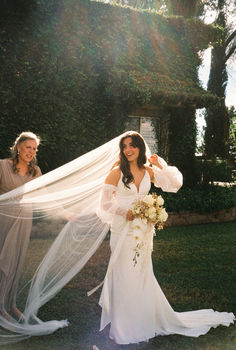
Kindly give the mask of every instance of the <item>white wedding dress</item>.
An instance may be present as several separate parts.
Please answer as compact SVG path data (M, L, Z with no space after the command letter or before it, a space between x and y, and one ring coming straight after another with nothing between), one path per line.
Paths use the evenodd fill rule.
M135 244L135 239L132 233L132 222L127 222L124 214L131 206L134 201L143 197L150 191L151 181L147 170L138 190L132 182L129 189L123 185L121 176L117 187L110 185L104 185L101 207L109 213L111 222L111 235L110 244L112 252L99 303L102 308L101 324L100 331L110 323L110 338L119 344L137 343L154 337L158 335L181 334L181 335L197 337L208 332L211 327L222 325L228 326L234 319L233 313L217 312L210 309L178 313L173 310L162 291L154 275L151 258L153 231L149 232L148 248L141 250L135 266L133 261ZM166 191L177 192L176 184L177 168L168 166L162 171L156 169L155 173L156 185Z
M13 318L9 320L0 313L0 345L14 343L33 336L39 336L53 333L58 329L68 325L67 320L56 320L44 321L37 317L39 309L52 298L81 270L99 247L111 227L112 231L111 240L112 254L106 276L101 301L103 307L101 328L111 322L111 336L116 342L127 343L145 340L159 334L179 333L189 335L197 335L205 333L210 327L220 324L230 325L234 318L233 314L219 314L212 311L204 311L178 314L171 309L153 275L151 257L152 231L149 236L150 240L141 254L135 267L133 266L134 240L130 224L125 221L125 213L135 199L148 193L150 186L149 176L146 172L138 192L133 183L128 190L120 180L118 188L103 183L112 166L119 158L119 142L125 133L70 162L19 187L0 195L0 221L33 219L33 227L39 232L50 233L55 240L32 276L28 276L31 283L20 290L17 296L17 302L23 312L23 320L18 320ZM167 191L176 192L182 183L182 176L177 168L169 166L159 157L163 170L156 169L156 185ZM77 216L64 225L65 219L72 213ZM152 154L146 145L148 158ZM117 195L114 201L114 191Z

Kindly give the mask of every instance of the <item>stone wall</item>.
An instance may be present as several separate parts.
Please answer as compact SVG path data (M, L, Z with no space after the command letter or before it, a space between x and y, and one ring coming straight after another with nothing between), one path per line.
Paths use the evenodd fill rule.
M196 224L201 224L223 222L227 222L236 220L236 207L228 209L224 209L216 212L204 214L195 213L191 212L186 212L181 214L179 213L168 213L168 219L165 226L184 226ZM31 234L31 238L44 238L55 237L65 225L67 221L59 220L52 220L46 219L48 220L33 223L32 231Z
M225 209L218 211L210 213L197 213L193 212L177 213L168 213L168 219L165 225L166 226L184 226L196 224L216 223L219 222L228 222L236 220L236 207L234 207L229 209Z

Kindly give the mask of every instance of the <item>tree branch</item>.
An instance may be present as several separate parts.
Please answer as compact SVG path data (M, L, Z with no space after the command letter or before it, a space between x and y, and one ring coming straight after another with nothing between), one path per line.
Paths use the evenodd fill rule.
M236 45L232 46L227 54L226 56L225 54L225 58L224 61L226 62L231 56L235 51L236 49Z
M226 40L225 43L226 48L232 40L233 40L236 35L236 30L234 30L229 36Z

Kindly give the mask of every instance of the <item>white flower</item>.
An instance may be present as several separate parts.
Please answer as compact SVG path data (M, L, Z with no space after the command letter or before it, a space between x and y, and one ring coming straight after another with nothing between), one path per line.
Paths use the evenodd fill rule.
M157 199L157 203L160 207L161 206L164 204L164 198L163 200L162 196L158 196Z
M162 208L159 214L159 217L160 221L165 222L167 220L168 216L167 212L166 211L164 207L163 210Z
M143 202L147 204L148 205L152 206L154 204L155 200L151 194L148 195L147 195L143 198Z
M148 217L152 220L156 220L157 217L156 212L152 214Z
M132 212L135 219L130 223L130 227L132 230L134 239L136 243L134 247L134 255L133 259L134 263L134 267L136 265L141 252L143 250L151 244L150 238L150 234L154 235L154 229L156 225L159 230L163 229L163 223L167 220L168 216L166 210L162 206L164 205L164 201L162 197L155 194L150 194L145 196L142 200L138 200L137 202L133 203Z
M154 214L156 213L156 209L154 207L150 207L148 210L148 216L150 217Z
M133 214L139 214L140 212L140 208L138 206L134 206L134 208L132 210Z

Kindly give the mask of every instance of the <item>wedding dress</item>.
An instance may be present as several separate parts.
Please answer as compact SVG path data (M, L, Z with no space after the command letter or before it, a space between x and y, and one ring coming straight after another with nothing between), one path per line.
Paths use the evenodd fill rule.
M149 174L147 170L138 190L133 182L129 189L125 187L121 176L117 187L110 185L104 185L101 206L104 213L108 212L110 216L111 230L110 246L112 252L99 303L102 308L100 331L110 323L110 338L119 344L139 343L159 335L178 334L188 336L197 337L208 332L210 328L220 325L228 326L234 319L233 313L217 312L210 309L178 313L173 310L162 291L154 275L151 258L153 234L154 230L150 229L145 240L146 247L140 250L140 254L137 259L137 264L134 263L134 251L136 244L136 236L132 221L126 221L124 213L131 208L133 202L143 198L150 190L151 184ZM154 167L155 179L155 185L167 191L177 192L176 178L182 180L175 167L169 167L162 161L165 167L162 171Z
M20 321L14 318L9 320L0 313L0 345L19 341L29 337L49 334L68 324L67 320L53 320L45 322L37 317L39 309L59 292L84 266L101 244L109 229L112 221L112 245L113 253L111 257L103 290L102 300L104 312L102 319L102 326L111 320L115 338L119 341L119 336L116 337L115 319L120 324L123 330L132 317L127 314L127 320L122 311L115 313L120 295L125 289L131 301L131 293L136 295L134 301L138 299L138 280L131 287L136 289L127 291L128 281L122 281L122 268L128 276L128 272L123 254L128 262L133 257L129 255L128 243L131 238L128 226L123 216L130 204L138 193L131 183L131 191L121 192L119 197L120 186L117 192L118 203L112 200L114 190L103 185L106 177L114 163L118 160L119 152L119 142L124 133L101 146L58 168L8 192L0 195L0 221L9 219L24 220L33 220L33 228L40 232L45 232L55 238L50 248L33 274L29 276L23 292L17 295L17 303L23 313L23 317ZM163 171L158 173L158 179L164 191L176 191L182 175L177 172L174 167L168 167L163 160ZM150 286L155 280L152 275L151 260L151 252L146 251L143 267L148 271L142 281L144 290L149 293L150 301L152 296ZM154 297L152 297L152 307L146 300L134 307L130 304L137 322L143 311L142 304L146 303L149 308L153 308ZM139 194L147 193L150 187L150 181L146 173L139 190ZM228 324L234 320L232 314L227 314L223 320L208 322L204 316L208 326L217 323ZM151 326L149 331L145 332L142 337L146 339L159 333L157 327L152 331ZM139 265L142 259L140 255L137 266L128 269L133 272L132 277L135 281L135 274L139 274ZM66 223L65 218L69 212L76 213L75 219ZM107 203L101 201L104 205L99 208L100 194L107 199ZM168 312L164 313L162 325L168 320ZM138 341L139 337L131 335L130 341ZM139 306L141 311L139 316L135 311ZM117 282L112 279L117 271ZM121 336L121 341L127 341L126 337ZM112 298L114 290L118 298ZM151 155L147 146L147 157ZM124 265L118 263L122 260ZM121 280L124 286L120 285Z

